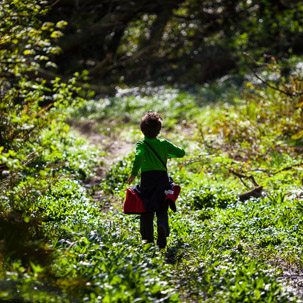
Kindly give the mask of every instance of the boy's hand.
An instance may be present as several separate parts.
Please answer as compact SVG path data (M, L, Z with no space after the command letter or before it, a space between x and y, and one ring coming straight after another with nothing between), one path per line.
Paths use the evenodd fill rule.
M136 177L136 176L131 175L128 180L128 184L131 184L133 182Z

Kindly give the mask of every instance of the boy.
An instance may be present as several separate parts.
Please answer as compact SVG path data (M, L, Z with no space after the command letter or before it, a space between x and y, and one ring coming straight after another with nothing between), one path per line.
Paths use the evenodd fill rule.
M142 117L140 124L140 128L144 136L144 141L137 142L136 147L136 153L131 174L128 180L128 184L132 184L141 167L141 182L132 189L142 200L147 212L140 215L140 231L143 241L149 243L154 241L153 220L155 211L157 216L157 228L158 234L157 245L161 248L165 248L167 242L166 237L169 236L168 213L168 203L165 199L165 191L173 188L174 184L171 178L168 177L166 165L168 158L182 157L186 154L183 149L178 147L166 140L157 138L162 126L162 119L159 113L149 112Z

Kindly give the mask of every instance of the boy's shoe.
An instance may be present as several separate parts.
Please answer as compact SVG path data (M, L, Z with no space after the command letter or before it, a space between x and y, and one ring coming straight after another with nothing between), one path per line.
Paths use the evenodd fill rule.
M159 225L157 231L158 229L158 235L157 244L161 249L166 247L167 242L166 237L166 231L164 226L163 225Z

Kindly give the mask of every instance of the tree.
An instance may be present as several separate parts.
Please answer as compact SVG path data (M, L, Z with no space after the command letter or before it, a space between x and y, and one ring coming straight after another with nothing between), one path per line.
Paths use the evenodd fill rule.
M115 84L122 81L131 84L143 83L150 80L156 83L202 83L243 67L244 62L242 52L246 51L258 57L266 53L285 59L292 54L302 54L303 4L299 1L247 0L200 1L196 0L165 0L161 1L135 0L130 1L118 0L98 0L85 1L63 0L55 2L47 17L52 19L56 22L65 18L69 24L64 37L59 40L62 51L56 62L59 67L58 73L68 75L79 69L87 69L93 83Z
M67 107L82 102L82 98L78 96L80 89L75 86L75 78L70 79L69 83L64 83L58 78L51 80L43 77L41 71L55 64L49 59L59 52L60 48L52 44L52 40L57 39L61 34L60 30L66 22L61 21L54 24L49 22L41 23L39 18L46 13L46 9L41 6L41 1L25 0L2 0L0 16L0 91L1 95L0 102L0 219L1 238L6 236L3 231L11 218L19 227L24 223L30 223L31 228L38 227L37 198L45 184L50 187L55 176L55 172L48 169L44 163L37 161L34 170L29 166L37 159L42 159L42 151L47 148L41 143L43 130L59 127L63 131L64 127L63 121ZM5 231L15 233L14 229Z

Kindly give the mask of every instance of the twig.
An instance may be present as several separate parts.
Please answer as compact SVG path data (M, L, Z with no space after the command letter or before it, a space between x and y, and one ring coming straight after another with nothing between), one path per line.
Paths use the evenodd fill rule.
M193 159L186 160L181 163L183 166L187 166L195 163L198 163L205 164L210 162L208 161L201 156L202 157L200 157ZM201 163L202 162L204 163Z
M199 132L203 143L206 147L206 148L210 150L215 148L213 148L213 147L209 145L205 139L204 134L202 128L199 128Z
M302 166L303 164L303 162L301 162L290 166L288 166L277 171L272 174L275 175L283 171L286 171L291 169L295 167Z
M49 5L54 6L59 2L60 2L60 0L57 0Z
M245 183L243 179L250 179L254 186L259 187L259 186L252 175L248 176L238 173L232 170L233 169L228 169L231 173L238 177L239 177L240 181L248 188L249 188Z
M260 186L258 187L257 187L252 190L251 190L239 195L240 202L241 200L242 202L247 200L252 197L258 198L263 196L262 195L263 188L264 187Z

